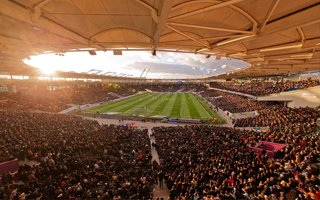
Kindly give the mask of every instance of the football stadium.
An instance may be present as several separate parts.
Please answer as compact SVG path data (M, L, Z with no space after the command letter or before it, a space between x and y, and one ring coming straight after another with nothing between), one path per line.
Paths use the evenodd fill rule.
M48 0L0 0L0 200L40 200L44 199L71 200L89 199L110 200L320 200L320 0Z

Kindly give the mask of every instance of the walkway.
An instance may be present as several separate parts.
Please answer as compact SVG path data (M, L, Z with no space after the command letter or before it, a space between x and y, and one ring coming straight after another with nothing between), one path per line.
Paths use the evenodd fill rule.
M79 109L79 105L77 105L73 104L72 106L66 109L59 112L59 114L66 114L78 109Z
M134 122L136 127L138 128L151 129L154 127L164 126L168 127L169 126L178 126L178 124L172 124L156 122L157 123L149 122L145 122L130 120L126 120L119 122L119 120L118 119L114 119L98 118L88 117L80 116L83 117L85 119L95 120L100 124L105 124L122 125L129 124Z
M211 90L216 90L225 92L234 94L247 97L255 100L258 98L256 96L244 93L232 91L230 90L221 89L208 86L208 89Z
M159 164L160 164L160 162L158 154L155 148L151 146L151 152L152 158L152 162L155 161ZM150 144L155 143L155 138L156 137L152 136L152 129L150 128L148 128L148 133L150 140Z
M164 198L162 199L167 200L169 197L169 191L165 183L164 183L162 188L160 188L160 184L156 184L154 187L153 199L156 200L158 198ZM151 146L152 162L155 161L160 164L160 162L158 154L155 148L151 145L150 146ZM155 144L155 138L156 137L152 136L152 128L148 128L148 132L151 144L154 142Z
M227 115L226 112L218 108L217 111L215 109L215 113L216 111L223 119L224 117L225 123L221 125L219 126L228 127L233 127L232 121L230 117L230 116Z

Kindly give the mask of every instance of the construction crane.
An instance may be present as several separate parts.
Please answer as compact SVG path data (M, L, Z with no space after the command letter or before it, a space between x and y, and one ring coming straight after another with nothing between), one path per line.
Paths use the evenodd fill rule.
M148 68L144 68L140 76L140 78L146 78L148 73L149 73L150 69ZM144 76L144 74L145 74L145 75Z
M140 76L141 79L144 73L147 69L148 68L144 68Z
M147 74L150 72L150 68L147 69L144 79L145 78L147 78Z

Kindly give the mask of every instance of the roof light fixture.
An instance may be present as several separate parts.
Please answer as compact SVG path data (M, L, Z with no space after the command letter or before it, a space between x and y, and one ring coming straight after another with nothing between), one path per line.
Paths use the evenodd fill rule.
M257 35L254 34L252 35L246 35L241 37L228 40L225 40L216 44L217 46L221 46L227 44L241 40L254 37Z
M295 43L297 44L293 44L282 46L277 46L268 48L260 49L260 52L264 52L275 51L281 50L294 49L301 48L303 44L301 43Z

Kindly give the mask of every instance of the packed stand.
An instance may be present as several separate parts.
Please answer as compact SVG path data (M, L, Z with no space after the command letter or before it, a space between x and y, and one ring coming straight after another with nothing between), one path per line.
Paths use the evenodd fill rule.
M86 88L80 89L68 88L56 90L38 89L34 89L22 90L16 93L7 94L2 96L3 100L7 101L8 106L12 108L26 109L53 112L59 112L71 106L68 104L76 104L80 105L93 103L102 102L115 99L116 97L108 94L108 91L102 89L94 88Z
M199 83L147 83L149 84L143 83L145 84L130 84L126 85L126 87L134 89L136 91L143 91L150 90L156 92L196 92L204 90L206 90L205 86L203 84Z
M14 175L8 174L2 174L3 191L0 186L0 199L118 199L150 199L154 180L151 165L150 142L146 131L125 126L105 125L101 126L96 121L86 120L79 117L42 113L8 112L0 112L0 154L1 161L16 158L20 160L33 160L40 164L32 166L25 165L19 167L18 173Z
M279 105L275 105L270 108L258 111L258 115L254 117L238 119L234 122L236 127L264 127L268 126L272 127L276 127L293 124L301 124L313 122L319 117L320 112L316 109L305 107L307 108L291 108Z
M310 126L308 130L305 132L290 129L285 132L273 131L263 132L247 131L230 128L221 127L199 126L191 126L187 127L164 127L154 128L154 132L156 140L156 145L161 161L161 168L165 173L164 179L170 191L170 199L303 199L309 199L316 200L320 198L320 143L319 130L314 126ZM248 147L256 145L259 140L286 144L286 147L277 153L273 159L270 159L264 151L261 156L253 152L248 150Z
M9 95L1 95L0 98L0 110L27 110L27 108L18 102L14 100L11 99Z
M261 96L276 93L301 89L312 87L320 85L320 80L312 79L309 79L305 80L299 81L295 81L273 82L256 81L246 82L238 82L234 81L224 82L211 82L210 85L211 87L228 90L249 94L257 96Z
M229 111L229 112L233 113L237 113L254 111L262 109L266 109L268 107L269 103L261 102L246 97L233 94L225 92L214 90L208 90L206 91L201 93L201 95L210 101L212 105L223 110Z

